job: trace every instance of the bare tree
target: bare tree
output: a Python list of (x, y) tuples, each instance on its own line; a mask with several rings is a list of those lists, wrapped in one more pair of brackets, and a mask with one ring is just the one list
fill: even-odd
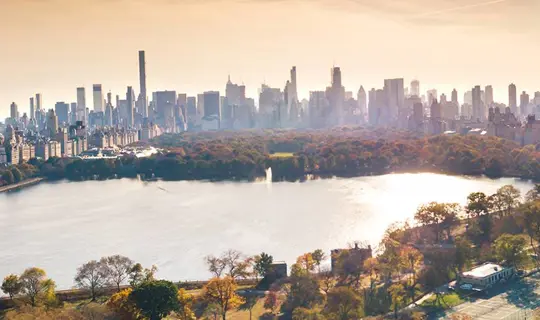
[(120, 287), (128, 278), (133, 266), (134, 262), (130, 259), (126, 257), (118, 255), (114, 255), (107, 257), (103, 257), (100, 261), (109, 277), (112, 283), (116, 284), (118, 292), (120, 291)]
[(205, 257), (205, 262), (207, 263), (209, 271), (216, 277), (219, 278), (223, 276), (228, 276), (234, 279), (245, 278), (249, 277), (252, 273), (250, 269), (252, 265), (252, 258), (245, 258), (241, 252), (234, 250), (229, 250), (225, 252), (219, 257), (211, 256)]
[(77, 269), (77, 273), (75, 278), (75, 282), (78, 288), (87, 289), (91, 292), (92, 301), (95, 301), (99, 290), (108, 284), (109, 277), (106, 266), (101, 262), (93, 260), (86, 263)]

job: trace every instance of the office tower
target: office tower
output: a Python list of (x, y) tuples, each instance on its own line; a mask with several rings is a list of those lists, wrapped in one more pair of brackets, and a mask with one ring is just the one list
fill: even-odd
[(77, 103), (71, 103), (70, 106), (70, 124), (75, 124), (77, 120)]
[(418, 80), (412, 80), (410, 86), (410, 95), (413, 96), (420, 96), (420, 84)]
[(86, 112), (86, 102), (85, 89), (84, 87), (81, 87), (77, 88), (77, 107), (76, 120), (78, 121), (82, 121), (84, 125), (85, 124), (87, 123)]
[(58, 123), (68, 124), (69, 122), (69, 111), (70, 107), (68, 103), (62, 102), (56, 102), (54, 110), (58, 120)]
[(113, 126), (113, 107), (111, 103), (112, 102), (107, 102), (105, 109), (104, 116), (103, 124), (110, 127)]
[(139, 66), (140, 88), (140, 93), (139, 100), (140, 108), (143, 108), (140, 111), (143, 117), (143, 118), (147, 118), (149, 113), (148, 112), (147, 92), (146, 81), (146, 70), (145, 51), (139, 51)]
[(53, 109), (50, 109), (47, 114), (47, 118), (46, 122), (47, 130), (48, 133), (50, 138), (52, 138), (56, 137), (56, 134), (58, 130), (58, 119)]
[(35, 108), (34, 99), (32, 96), (30, 99), (30, 119), (34, 119), (35, 117)]
[(331, 86), (327, 88), (327, 99), (329, 103), (331, 112), (330, 117), (330, 121), (329, 125), (341, 125), (343, 121), (343, 110), (345, 90), (342, 84), (342, 76), (341, 71), (339, 67), (333, 67), (331, 70)]
[(357, 94), (358, 106), (363, 118), (367, 115), (367, 97), (365, 89), (361, 86)]
[(384, 89), (386, 96), (386, 105), (381, 116), (387, 123), (391, 123), (396, 120), (397, 120), (399, 112), (404, 106), (404, 80), (401, 78), (397, 79), (384, 79)]
[(447, 101), (447, 99), (446, 94), (443, 93), (442, 95), (441, 93), (440, 100), (441, 105), (445, 104)]
[(209, 91), (203, 93), (203, 103), (204, 117), (208, 117), (213, 116), (217, 117), (218, 121), (220, 118), (220, 95), (218, 91)]
[(103, 112), (104, 110), (103, 102), (104, 102), (103, 94), (102, 89), (102, 85), (100, 84), (94, 84), (93, 87), (93, 107), (94, 105), (93, 111), (96, 112)]
[(125, 127), (128, 128), (133, 128), (134, 126), (134, 114), (135, 102), (135, 98), (133, 90), (131, 86), (127, 86), (126, 99), (126, 112)]
[(170, 117), (170, 110), (174, 110), (177, 100), (177, 95), (176, 91), (159, 91), (153, 93), (153, 101), (155, 104), (155, 110), (157, 117), (156, 122), (164, 127), (167, 121), (171, 120), (166, 118)]
[(485, 98), (484, 103), (486, 107), (486, 108), (490, 108), (493, 104), (494, 103), (493, 94), (493, 87), (490, 85), (489, 85), (485, 87)]
[(110, 103), (112, 106), (112, 93), (109, 91), (107, 94), (107, 99), (106, 103)]
[[(299, 113), (297, 87), (297, 79), (296, 66), (293, 66), (290, 71), (290, 79), (287, 83), (286, 88), (287, 95), (286, 99), (287, 107), (287, 111), (289, 115), (290, 120), (294, 122), (294, 121), (298, 120)], [(341, 82), (341, 78), (339, 81)]]
[(451, 96), (451, 102), (457, 106), (459, 106), (458, 98), (458, 94), (456, 89), (453, 89)]
[(436, 100), (438, 99), (434, 99), (430, 107), (430, 118), (433, 120), (440, 120), (442, 117), (442, 109), (441, 104)]
[(37, 93), (35, 97), (36, 107), (36, 111), (39, 111), (43, 109), (42, 94), (38, 93)]
[(475, 86), (472, 90), (472, 116), (473, 120), (478, 120), (482, 122), (484, 122), (486, 117), (483, 103), (481, 97), (481, 90), (480, 86)]
[(508, 107), (509, 107), (512, 113), (517, 114), (517, 92), (516, 85), (512, 83), (512, 84), (509, 85), (509, 103)]
[(433, 101), (437, 99), (438, 95), (437, 91), (436, 89), (432, 89), (427, 91), (427, 103), (429, 108), (432, 105)]
[(15, 121), (19, 118), (18, 113), (18, 107), (16, 103), (14, 102), (12, 102), (10, 106), (10, 116), (13, 121)]
[(329, 111), (329, 106), (328, 101), (326, 97), (326, 93), (323, 91), (310, 91), (310, 97), (308, 107), (309, 119), (309, 123), (311, 128), (324, 128), (327, 124), (327, 120), (325, 116)]
[(528, 111), (528, 106), (530, 102), (530, 97), (524, 90), (520, 96), (520, 111), (522, 116), (526, 116), (528, 114), (529, 110)]

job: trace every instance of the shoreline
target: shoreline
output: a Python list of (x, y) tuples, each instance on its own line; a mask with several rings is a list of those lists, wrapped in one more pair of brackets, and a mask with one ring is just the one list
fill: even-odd
[(38, 178), (33, 178), (22, 181), (18, 183), (0, 187), (0, 193), (8, 192), (11, 191), (38, 184), (39, 183), (46, 179), (43, 177), (36, 177)]

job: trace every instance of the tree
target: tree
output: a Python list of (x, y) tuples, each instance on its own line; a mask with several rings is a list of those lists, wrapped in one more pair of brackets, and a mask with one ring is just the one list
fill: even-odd
[(463, 272), (470, 263), (474, 256), (473, 246), (469, 240), (464, 237), (460, 237), (455, 242), (455, 254), (453, 263), (455, 267), (456, 274)]
[(259, 299), (260, 298), (256, 295), (251, 294), (244, 297), (244, 302), (239, 306), (239, 310), (247, 310), (249, 313), (249, 319), (251, 320), (252, 318), (252, 311)]
[(196, 319), (195, 314), (192, 309), (193, 301), (193, 295), (187, 293), (185, 289), (181, 288), (178, 292), (178, 296), (179, 308), (176, 312), (177, 317), (181, 320), (194, 320)]
[(406, 288), (411, 301), (415, 301), (416, 288), (417, 282), (417, 272), (423, 262), (423, 255), (416, 249), (410, 246), (406, 246), (400, 250), (400, 264), (403, 268), (411, 273), (412, 279), (407, 283)]
[(360, 316), (361, 298), (357, 295), (355, 291), (350, 288), (346, 287), (339, 287), (330, 291), (327, 296), (327, 301), (325, 309), (325, 313), (326, 313), (332, 317), (332, 319), (344, 320), (353, 319), (358, 319)]
[(15, 181), (15, 180), (14, 176), (12, 172), (8, 170), (7, 170), (3, 172), (1, 177), (9, 186), (9, 184), (13, 184)]
[(151, 320), (158, 320), (163, 318), (173, 311), (178, 310), (179, 304), (176, 286), (171, 282), (163, 280), (151, 281), (144, 282), (133, 289), (129, 297), (134, 301), (136, 306), (140, 309), (142, 314)]
[(21, 172), (17, 167), (13, 167), (11, 170), (12, 173), (14, 178), (14, 182), (17, 183), (23, 180), (24, 178), (23, 174)]
[(296, 263), (297, 266), (302, 270), (308, 273), (314, 271), (315, 267), (316, 264), (314, 259), (312, 253), (305, 253), (297, 258)]
[(291, 312), (297, 308), (311, 308), (322, 302), (323, 298), (318, 281), (308, 274), (303, 274), (299, 275), (294, 275), (290, 277), (290, 285), (284, 305), (284, 309)]
[(319, 274), (321, 271), (321, 264), (326, 258), (326, 256), (323, 250), (319, 249), (317, 249), (311, 254), (314, 262), (318, 269)]
[(220, 313), (223, 320), (227, 319), (226, 318), (226, 313), (230, 310), (235, 308), (239, 306), (244, 302), (242, 298), (236, 294), (237, 285), (234, 279), (230, 276), (223, 278), (215, 278), (211, 279), (203, 289), (203, 296), (205, 300), (211, 304), (214, 303), (219, 306)]
[(109, 276), (108, 271), (103, 263), (93, 260), (86, 263), (77, 269), (77, 273), (75, 278), (75, 282), (78, 288), (89, 290), (91, 294), (92, 301), (95, 301), (99, 290), (108, 284)]
[(155, 280), (155, 274), (158, 270), (157, 266), (153, 265), (150, 269), (141, 267), (143, 266), (139, 263), (135, 263), (130, 269), (128, 278), (131, 286), (136, 286), (144, 282), (147, 282)]
[(245, 258), (241, 252), (234, 250), (228, 250), (222, 254), (219, 258), (214, 256), (209, 256), (205, 257), (205, 262), (207, 263), (209, 271), (215, 276), (213, 277), (219, 278), (223, 275), (230, 277), (236, 280), (241, 278), (245, 278), (249, 277), (251, 273), (249, 269), (252, 263), (252, 258)]
[(528, 192), (527, 193), (525, 199), (528, 202), (532, 202), (538, 200), (540, 200), (540, 184), (535, 184), (534, 188)]
[(491, 198), (493, 205), (498, 211), (499, 215), (504, 216), (511, 214), (520, 204), (521, 193), (518, 189), (511, 185), (507, 185), (498, 189), (496, 193), (490, 197)]
[(99, 261), (104, 267), (109, 278), (112, 283), (116, 284), (118, 293), (120, 291), (120, 287), (129, 277), (130, 272), (133, 266), (133, 261), (126, 257), (118, 255), (112, 255), (114, 256), (104, 257)]
[(405, 289), (402, 284), (398, 283), (394, 284), (389, 288), (389, 292), (391, 296), (392, 300), (392, 310), (394, 311), (394, 315), (397, 320), (398, 316), (398, 310), (404, 306), (405, 302), (405, 298), (406, 294)]
[(1, 286), (1, 290), (5, 293), (9, 295), (10, 299), (13, 299), (16, 295), (20, 293), (22, 289), (22, 284), (17, 275), (12, 274), (7, 276), (6, 276), (3, 281)]
[(275, 315), (280, 303), (278, 294), (276, 291), (272, 290), (266, 295), (264, 303), (264, 308), (271, 311), (272, 314)]
[(476, 192), (470, 194), (467, 199), (467, 204), (465, 210), (469, 216), (469, 218), (474, 218), (480, 216), (485, 215), (490, 213), (492, 204), (489, 199), (484, 193), (480, 192)]
[(450, 238), (450, 229), (458, 223), (458, 215), (460, 211), (460, 206), (456, 203), (442, 203), (432, 202), (419, 208), (415, 215), (415, 220), (420, 224), (426, 226), (433, 226), (435, 229), (436, 239), (438, 243), (443, 230), (447, 232), (447, 237)]
[[(522, 220), (522, 224), (529, 237), (530, 241), (530, 245), (533, 249), (537, 257), (538, 257), (537, 247), (533, 241), (540, 242), (540, 200), (535, 202), (531, 202), (524, 204), (522, 209), (523, 215)], [(538, 258), (534, 260), (538, 263)]]
[(39, 301), (44, 300), (52, 291), (54, 294), (55, 284), (53, 280), (47, 278), (45, 271), (39, 268), (32, 268), (26, 269), (20, 277), (21, 285), (22, 288), (21, 291), (28, 299), (31, 305), (34, 307), (38, 304)]
[(334, 274), (330, 269), (331, 268), (325, 268), (318, 274), (320, 281), (321, 285), (321, 289), (326, 293), (324, 294), (328, 294), (329, 291), (334, 288), (336, 284), (336, 280)]
[(270, 255), (263, 252), (259, 255), (254, 258), (254, 270), (258, 276), (263, 277), (265, 277), (271, 270), (271, 269), (273, 262), (273, 257)]
[(525, 250), (526, 242), (522, 235), (514, 235), (504, 234), (496, 239), (494, 244), (495, 248), (495, 253), (500, 262), (504, 262), (509, 265), (516, 267), (522, 263), (527, 257)]
[(133, 290), (132, 288), (128, 288), (114, 294), (110, 297), (106, 304), (108, 308), (114, 312), (116, 316), (123, 320), (134, 320), (141, 319), (140, 309), (138, 309), (133, 300), (129, 298)]
[(296, 308), (292, 314), (292, 320), (323, 320), (326, 318), (317, 310), (316, 310), (305, 308)]

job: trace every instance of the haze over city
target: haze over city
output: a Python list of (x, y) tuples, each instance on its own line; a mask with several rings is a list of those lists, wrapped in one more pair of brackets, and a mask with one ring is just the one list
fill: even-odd
[(433, 88), (448, 95), (455, 87), (462, 101), (464, 92), (477, 84), (494, 86), (494, 100), (508, 102), (508, 83), (516, 83), (518, 92), (538, 90), (536, 78), (540, 68), (534, 62), (540, 46), (535, 40), (539, 35), (540, 23), (533, 17), (540, 8), (538, 2), (521, 0), (477, 1), (419, 0), (403, 2), (387, 1), (220, 1), (86, 1), (48, 0), (42, 1), (2, 0), (0, 4), (0, 38), (5, 45), (0, 62), (0, 117), (8, 116), (10, 102), (15, 101), (23, 112), (28, 110), (28, 98), (37, 92), (42, 92), (44, 106), (49, 109), (58, 101), (75, 101), (75, 87), (103, 83), (103, 91), (123, 94), (127, 85), (136, 86), (138, 82), (136, 50), (144, 49), (147, 53), (147, 71), (148, 92), (169, 89), (194, 95), (207, 90), (223, 90), (229, 74), (234, 82), (246, 84), (246, 96), (254, 97), (263, 82), (275, 87), (282, 87), (291, 65), (298, 67), (298, 93), (300, 98), (309, 98), (309, 91), (325, 89), (330, 79), (330, 68), (334, 65), (341, 67), (344, 87), (355, 92), (362, 84), (366, 89), (381, 87), (385, 78), (404, 77), (407, 83), (414, 78), (420, 79), (423, 91)]

